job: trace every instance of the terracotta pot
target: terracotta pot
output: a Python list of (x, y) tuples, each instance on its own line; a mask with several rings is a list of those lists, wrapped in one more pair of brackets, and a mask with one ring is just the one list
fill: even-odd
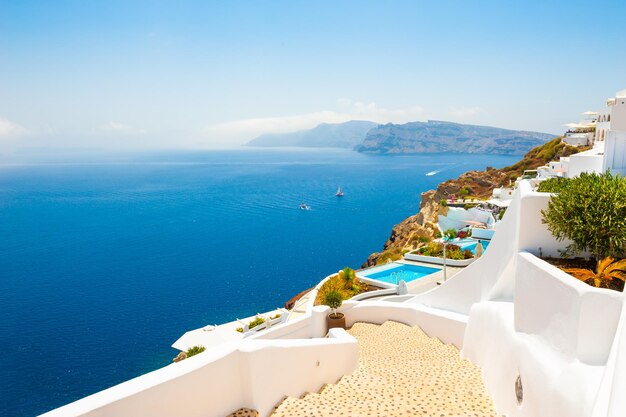
[(327, 325), (328, 329), (335, 328), (341, 328), (345, 329), (345, 315), (342, 313), (337, 313), (335, 318), (335, 315), (331, 313), (327, 317)]

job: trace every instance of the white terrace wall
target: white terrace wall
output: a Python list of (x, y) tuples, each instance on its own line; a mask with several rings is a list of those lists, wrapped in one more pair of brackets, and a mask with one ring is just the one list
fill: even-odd
[(626, 391), (626, 309), (622, 308), (620, 320), (612, 348), (598, 393), (599, 393), (594, 406), (592, 417), (621, 417), (626, 416), (626, 397), (624, 394)]
[(569, 165), (567, 175), (567, 177), (572, 178), (578, 176), (583, 172), (602, 172), (604, 157), (602, 152), (596, 149), (591, 149), (591, 150), (572, 155), (569, 158)]
[(547, 206), (550, 194), (533, 192), (527, 181), (522, 181), (516, 191), (508, 209), (491, 241), (488, 249), (481, 258), (432, 291), (417, 296), (409, 302), (468, 315), (473, 304), (482, 300), (503, 300), (512, 301), (514, 297), (516, 254), (521, 251), (527, 251), (537, 255), (552, 256), (559, 256), (559, 252), (567, 243), (557, 241), (541, 222), (541, 210)]
[(274, 406), (286, 396), (299, 396), (310, 391), (318, 391), (325, 383), (333, 383), (343, 376), (354, 371), (358, 364), (358, 346), (356, 340), (342, 329), (333, 329), (330, 333), (330, 338), (319, 339), (259, 340), (246, 340), (212, 349), (178, 363), (173, 364), (87, 397), (45, 414), (45, 417), (70, 417), (74, 416), (95, 417), (213, 417), (222, 417), (240, 408), (246, 407), (258, 410), (261, 416), (267, 416)]
[(626, 131), (609, 131), (606, 141), (605, 146), (604, 158), (602, 170), (604, 171), (609, 170), (615, 174), (626, 175)]
[[(618, 324), (623, 302), (623, 293), (593, 288), (576, 280), (557, 268), (527, 252), (517, 255), (515, 302), (485, 301), (475, 304), (472, 308), (466, 330), (462, 355), (481, 367), (486, 387), (493, 398), (497, 411), (511, 417), (552, 417), (557, 416), (578, 417), (589, 416), (596, 400)], [(519, 374), (523, 387), (523, 403), (518, 405), (514, 387)]]
[(438, 338), (445, 343), (453, 344), (460, 349), (463, 344), (463, 337), (465, 330), (467, 316), (430, 308), (415, 304), (384, 301), (364, 301), (356, 303), (346, 302), (340, 311), (345, 313), (347, 326), (351, 326), (356, 322), (364, 322), (381, 324), (389, 320), (395, 321), (412, 326), (418, 326), (430, 336)]

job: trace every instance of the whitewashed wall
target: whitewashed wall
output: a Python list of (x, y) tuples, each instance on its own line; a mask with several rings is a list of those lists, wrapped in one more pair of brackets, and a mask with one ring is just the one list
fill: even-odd
[(267, 416), (274, 406), (287, 395), (298, 396), (310, 391), (318, 391), (324, 384), (336, 382), (341, 377), (354, 371), (358, 363), (358, 346), (356, 340), (342, 329), (333, 330), (332, 338), (312, 339), (264, 340), (243, 340), (239, 346), (225, 345), (157, 370), (44, 414), (47, 417), (75, 416), (94, 417), (172, 417), (222, 417), (240, 408), (246, 407), (258, 410), (261, 416)]
[[(562, 271), (529, 253), (517, 254), (515, 302), (485, 301), (473, 305), (467, 326), (462, 355), (482, 368), (486, 387), (493, 398), (498, 412), (511, 416), (551, 417), (556, 416), (578, 417), (589, 416), (596, 400), (618, 325), (623, 302), (623, 295), (615, 291), (596, 289), (578, 281)], [(514, 388), (518, 374), (522, 380), (524, 395), (522, 404), (518, 406)]]
[(605, 147), (605, 153), (603, 171), (610, 170), (614, 173), (624, 176), (626, 173), (626, 132), (622, 131), (610, 131), (606, 140)]
[(569, 156), (569, 163), (567, 175), (570, 178), (578, 176), (583, 172), (602, 172), (603, 168), (604, 158), (601, 150), (594, 149)]

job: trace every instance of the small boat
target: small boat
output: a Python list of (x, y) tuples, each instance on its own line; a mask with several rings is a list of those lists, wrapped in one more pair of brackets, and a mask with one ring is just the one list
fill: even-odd
[(301, 203), (299, 207), (300, 207), (301, 210), (311, 210), (311, 207), (304, 203)]
[(338, 197), (342, 197), (344, 196), (344, 192), (343, 194), (340, 184), (336, 193), (337, 198)]
[(436, 170), (434, 171), (429, 172), (425, 175), (428, 176), (432, 176), (440, 172), (440, 170)]

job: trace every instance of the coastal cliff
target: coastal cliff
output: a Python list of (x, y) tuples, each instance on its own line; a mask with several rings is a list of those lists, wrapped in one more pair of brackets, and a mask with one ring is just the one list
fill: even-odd
[(433, 238), (437, 228), (436, 224), (439, 214), (445, 214), (448, 208), (440, 203), (453, 194), (458, 194), (461, 189), (467, 190), (469, 198), (487, 199), (495, 188), (510, 185), (525, 170), (534, 169), (560, 157), (568, 156), (587, 149), (573, 147), (566, 144), (559, 137), (532, 149), (519, 161), (513, 165), (500, 169), (488, 167), (483, 171), (469, 171), (454, 179), (450, 179), (439, 184), (435, 190), (430, 190), (422, 193), (419, 212), (407, 218), (393, 227), (390, 235), (381, 252), (372, 253), (362, 267), (372, 266), (386, 261), (400, 258), (404, 249), (412, 242), (422, 236)]
[(430, 120), (426, 122), (412, 122), (404, 124), (394, 124), (390, 123), (378, 126), (368, 131), (362, 143), (355, 147), (356, 151), (375, 154), (439, 153), (445, 152), (490, 154), (521, 155), (553, 138), (554, 135), (539, 132), (521, 131), (491, 127)]

